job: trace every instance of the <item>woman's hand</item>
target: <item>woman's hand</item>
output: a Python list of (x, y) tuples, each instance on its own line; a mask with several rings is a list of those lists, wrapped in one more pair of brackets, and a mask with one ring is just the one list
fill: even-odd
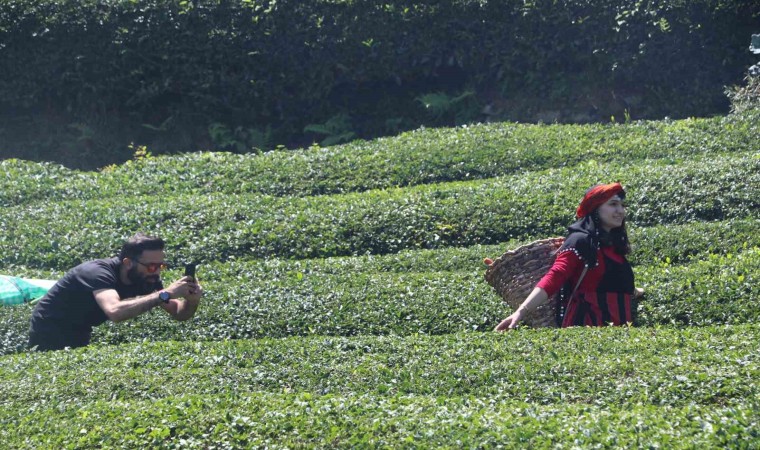
[(645, 292), (643, 288), (635, 288), (634, 291), (634, 299), (639, 299), (644, 296)]
[(499, 332), (503, 332), (517, 327), (518, 324), (522, 317), (522, 313), (519, 309), (500, 322), (494, 329), (494, 331)]

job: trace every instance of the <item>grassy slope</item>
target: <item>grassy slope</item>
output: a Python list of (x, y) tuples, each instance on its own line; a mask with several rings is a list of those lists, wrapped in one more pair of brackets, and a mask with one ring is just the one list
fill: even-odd
[[(749, 116), (603, 127), (504, 125), (420, 131), (381, 141), (258, 156), (202, 154), (143, 160), (97, 173), (74, 172), (55, 166), (4, 160), (0, 217), (3, 273), (52, 278), (75, 261), (107, 253), (136, 226), (170, 235), (176, 259), (198, 257), (209, 296), (196, 320), (177, 325), (156, 314), (96, 330), (95, 346), (72, 352), (8, 355), (0, 358), (0, 441), (19, 448), (114, 447), (307, 446), (507, 447), (608, 446), (720, 447), (758, 441), (758, 337), (756, 303), (755, 288), (760, 277), (757, 234), (758, 119)], [(644, 329), (523, 330), (503, 337), (486, 333), (506, 312), (483, 279), (482, 259), (534, 238), (560, 233), (579, 194), (592, 181), (618, 179), (630, 188), (635, 274), (650, 293), (640, 311)], [(0, 336), (3, 354), (22, 348), (30, 309), (22, 307), (0, 309)], [(168, 187), (170, 195), (150, 197), (156, 184)], [(707, 326), (673, 329), (669, 323)]]

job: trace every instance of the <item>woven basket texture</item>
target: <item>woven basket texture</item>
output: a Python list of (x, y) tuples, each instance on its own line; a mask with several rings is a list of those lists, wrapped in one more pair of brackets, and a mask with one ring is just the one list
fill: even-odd
[[(485, 274), (486, 280), (512, 309), (516, 310), (534, 288), (537, 283), (549, 269), (556, 258), (557, 251), (565, 240), (561, 237), (556, 237), (535, 241), (513, 250), (507, 251), (490, 265)], [(526, 314), (522, 322), (533, 327), (556, 327), (557, 303), (552, 299), (548, 303)]]

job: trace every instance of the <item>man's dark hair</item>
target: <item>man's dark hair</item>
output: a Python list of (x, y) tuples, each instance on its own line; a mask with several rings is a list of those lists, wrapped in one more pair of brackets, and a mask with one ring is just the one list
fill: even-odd
[(123, 245), (119, 254), (119, 260), (123, 260), (125, 258), (129, 258), (135, 261), (145, 250), (163, 250), (165, 247), (165, 242), (160, 238), (150, 236), (143, 233), (137, 233), (126, 241)]

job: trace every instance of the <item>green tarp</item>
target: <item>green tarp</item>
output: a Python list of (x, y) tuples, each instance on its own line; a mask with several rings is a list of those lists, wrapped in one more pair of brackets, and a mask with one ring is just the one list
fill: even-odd
[(31, 302), (41, 297), (54, 285), (56, 281), (52, 280), (28, 279), (10, 276), (0, 275), (0, 305), (6, 306), (13, 305), (18, 305)]

